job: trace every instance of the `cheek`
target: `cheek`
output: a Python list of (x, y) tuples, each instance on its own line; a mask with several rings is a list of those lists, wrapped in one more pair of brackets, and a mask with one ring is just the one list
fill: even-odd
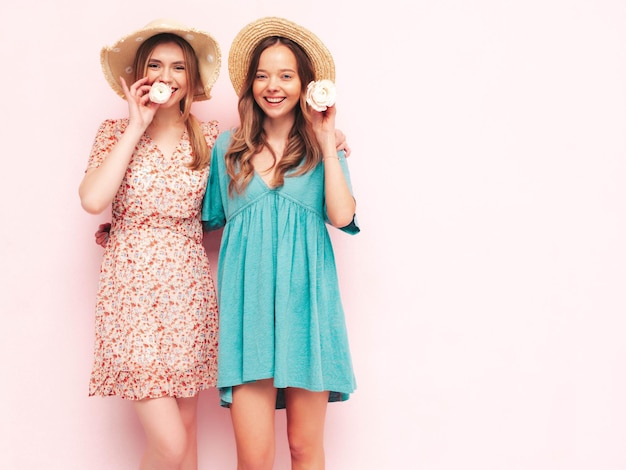
[(300, 87), (299, 86), (293, 88), (292, 93), (295, 98), (299, 100), (301, 97), (303, 93)]
[(260, 105), (259, 101), (261, 100), (262, 94), (262, 86), (258, 85), (258, 82), (254, 82), (252, 88), (252, 95), (256, 103)]
[(151, 69), (147, 69), (144, 76), (149, 78), (149, 82), (152, 83), (153, 79), (153, 78), (157, 76), (157, 73), (155, 72)]
[(177, 76), (177, 80), (180, 86), (184, 86), (188, 84), (189, 82), (186, 73), (181, 73)]
[(294, 81), (292, 85), (292, 93), (295, 95), (300, 96), (303, 92), (301, 85), (301, 83), (298, 79), (297, 81)]

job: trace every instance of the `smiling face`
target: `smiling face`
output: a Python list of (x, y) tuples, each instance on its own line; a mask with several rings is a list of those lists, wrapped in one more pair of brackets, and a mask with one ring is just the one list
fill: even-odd
[(278, 43), (267, 48), (261, 54), (252, 86), (252, 93), (255, 101), (265, 114), (268, 119), (293, 119), (295, 107), (299, 104), (302, 90), (301, 80), (298, 74), (298, 65), (294, 53), (285, 45)]
[(170, 86), (172, 91), (172, 95), (162, 106), (167, 107), (179, 103), (186, 96), (188, 88), (188, 81), (185, 58), (181, 47), (173, 42), (165, 42), (157, 45), (153, 50), (147, 62), (145, 76), (148, 77), (148, 84), (152, 84), (156, 82), (161, 82)]

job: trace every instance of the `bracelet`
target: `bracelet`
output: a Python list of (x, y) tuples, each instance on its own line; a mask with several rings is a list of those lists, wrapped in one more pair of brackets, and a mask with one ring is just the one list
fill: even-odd
[(338, 156), (326, 156), (328, 157), (323, 157), (323, 160), (332, 159), (340, 160)]

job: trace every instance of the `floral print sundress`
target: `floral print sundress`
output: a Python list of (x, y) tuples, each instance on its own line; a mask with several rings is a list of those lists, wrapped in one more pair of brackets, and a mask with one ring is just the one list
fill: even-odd
[[(191, 159), (191, 147), (186, 130), (171, 157), (165, 156), (146, 133), (136, 147), (124, 179), (112, 204), (112, 223), (109, 240), (103, 256), (96, 305), (94, 362), (89, 385), (89, 396), (117, 396), (132, 400), (163, 397), (193, 397), (201, 390), (215, 386), (217, 370), (218, 310), (215, 290), (206, 253), (202, 241), (203, 236), (200, 214), (210, 168), (194, 171), (185, 166)], [(87, 167), (99, 167), (128, 124), (128, 119), (104, 120), (97, 133)], [(208, 147), (212, 148), (218, 133), (217, 122), (201, 123)]]

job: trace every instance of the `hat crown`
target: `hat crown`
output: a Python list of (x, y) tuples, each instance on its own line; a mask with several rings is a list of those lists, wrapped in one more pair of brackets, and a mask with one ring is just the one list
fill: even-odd
[(187, 29), (187, 27), (181, 23), (173, 19), (165, 18), (159, 18), (161, 19), (156, 19), (149, 22), (143, 29), (160, 28), (168, 28), (183, 29)]
[(101, 64), (108, 83), (119, 96), (126, 98), (119, 82), (119, 77), (123, 77), (129, 85), (134, 79), (133, 65), (137, 51), (144, 41), (158, 34), (165, 33), (175, 34), (189, 43), (193, 49), (198, 62), (198, 67), (203, 88), (193, 97), (197, 101), (210, 99), (210, 92), (219, 75), (221, 63), (221, 51), (218, 43), (210, 34), (204, 31), (189, 27), (173, 19), (165, 18), (160, 18), (151, 21), (141, 29), (121, 38), (112, 45), (103, 47), (101, 51)]
[(289, 20), (279, 17), (264, 17), (250, 23), (241, 29), (233, 41), (229, 51), (228, 64), (230, 79), (237, 94), (241, 95), (243, 86), (253, 52), (261, 41), (268, 37), (275, 36), (287, 38), (298, 44), (308, 56), (313, 66), (316, 80), (327, 79), (335, 82), (335, 67), (332, 55), (323, 42), (313, 33), (307, 29)]

